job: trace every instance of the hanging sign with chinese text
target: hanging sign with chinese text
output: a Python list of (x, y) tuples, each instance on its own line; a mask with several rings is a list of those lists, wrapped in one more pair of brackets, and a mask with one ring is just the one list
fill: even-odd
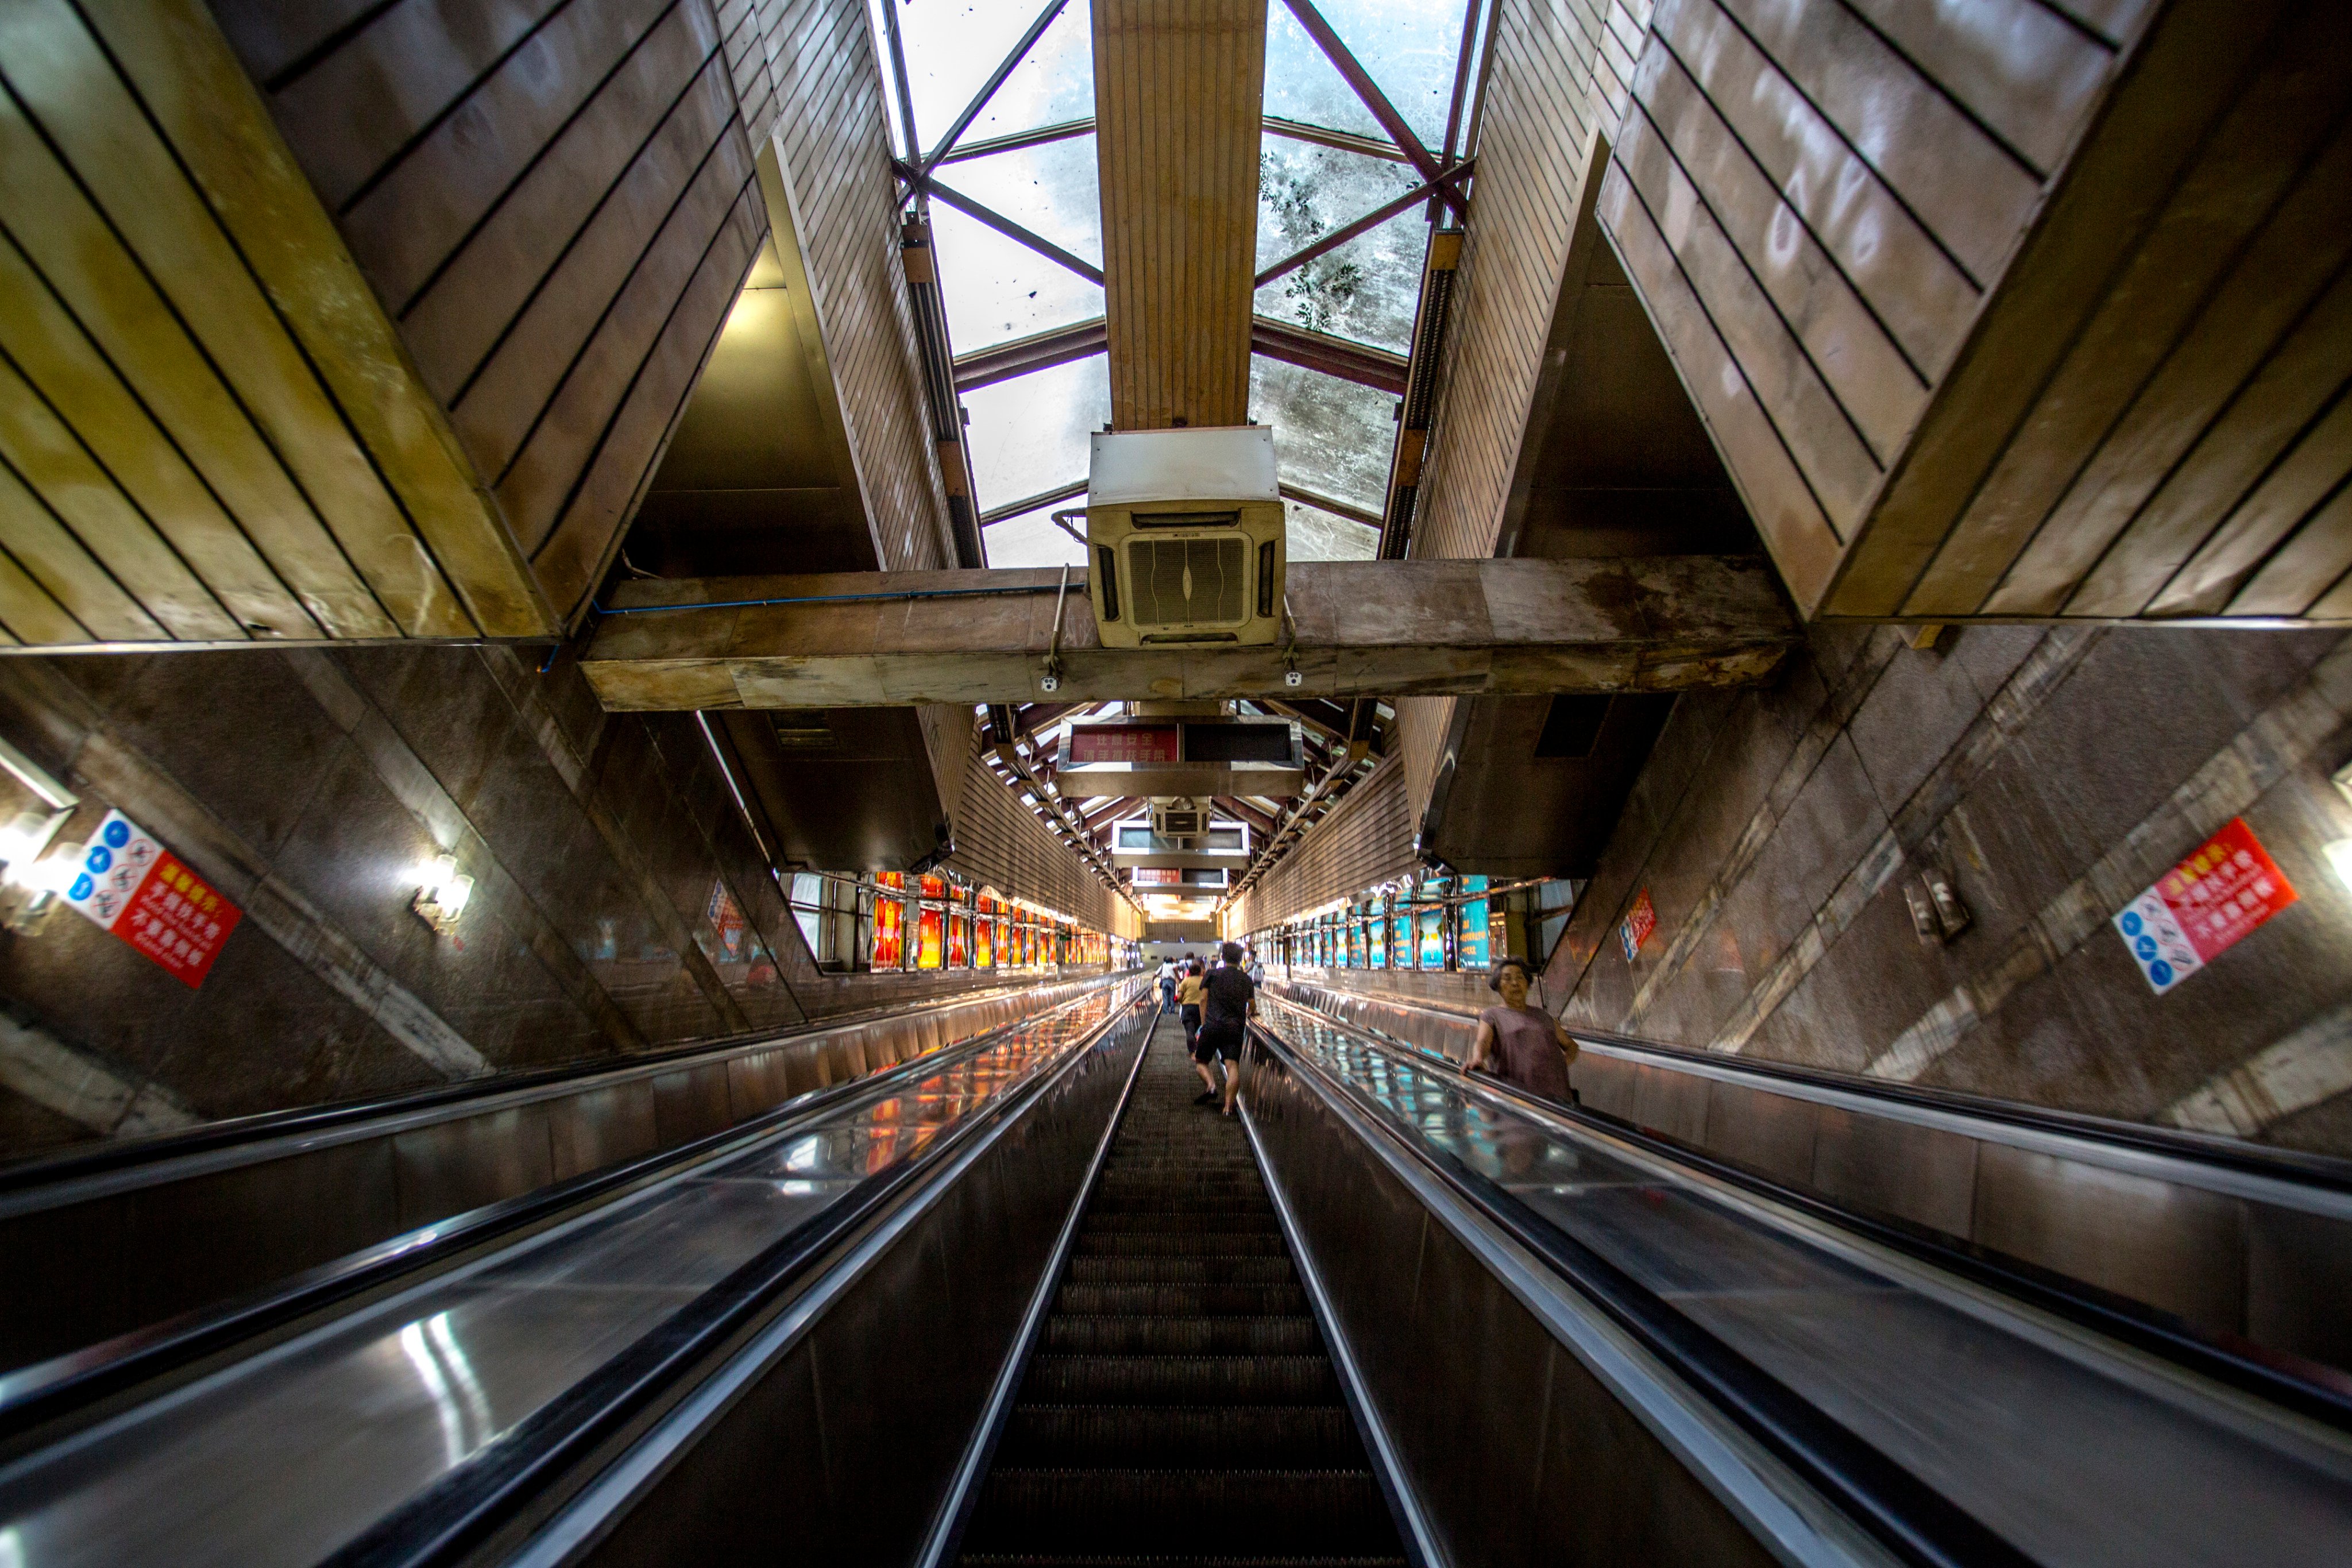
[(2242, 819), (2235, 818), (2137, 897), (2114, 918), (2114, 923), (2151, 988), (2161, 995), (2298, 899), (2298, 895)]
[(110, 811), (85, 851), (80, 867), (63, 896), (68, 906), (132, 947), (192, 988), (199, 988), (226, 941), (241, 918), (241, 912), (120, 811)]

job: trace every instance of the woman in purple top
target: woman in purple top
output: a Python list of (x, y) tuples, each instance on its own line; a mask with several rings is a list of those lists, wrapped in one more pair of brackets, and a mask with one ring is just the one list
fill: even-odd
[(1578, 1053), (1578, 1045), (1549, 1012), (1527, 1005), (1532, 973), (1527, 963), (1512, 957), (1496, 965), (1488, 984), (1501, 994), (1502, 1005), (1483, 1009), (1465, 1068), (1473, 1071), (1486, 1070), (1533, 1094), (1566, 1103), (1571, 1098), (1568, 1068)]

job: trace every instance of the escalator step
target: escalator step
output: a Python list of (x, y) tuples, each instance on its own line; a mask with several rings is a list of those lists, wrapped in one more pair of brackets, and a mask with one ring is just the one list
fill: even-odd
[(1140, 1467), (1181, 1468), (1214, 1462), (1246, 1468), (1353, 1468), (1363, 1461), (1360, 1442), (1349, 1413), (1341, 1405), (1216, 1406), (1035, 1405), (1016, 1407), (999, 1445), (1000, 1462), (1026, 1468)]
[(1130, 1209), (1105, 1210), (1097, 1205), (1090, 1208), (1085, 1219), (1082, 1236), (1143, 1233), (1162, 1234), (1194, 1233), (1223, 1237), (1262, 1236), (1280, 1237), (1280, 1228), (1269, 1205), (1264, 1211), (1237, 1214), (1219, 1209), (1190, 1208), (1180, 1211)]
[(1324, 1345), (1311, 1317), (1265, 1317), (1086, 1316), (1057, 1314), (1048, 1319), (1042, 1348), (1045, 1352), (1069, 1353), (1209, 1355), (1213, 1354), (1321, 1354)]
[(1215, 1315), (1303, 1315), (1310, 1309), (1303, 1288), (1296, 1284), (1073, 1283), (1064, 1284), (1056, 1299), (1056, 1310), (1079, 1315), (1137, 1314), (1187, 1316)]
[(1096, 1232), (1090, 1228), (1076, 1238), (1076, 1255), (1088, 1257), (1126, 1256), (1170, 1256), (1287, 1258), (1287, 1248), (1279, 1234), (1223, 1234), (1180, 1231), (1127, 1231)]
[(1241, 1125), (1191, 1102), (1198, 1089), (1174, 1028), (1162, 1023), (1080, 1223), (1076, 1244), (960, 1548), (973, 1568), (1402, 1568), (1397, 1536)]
[(1279, 1552), (1342, 1554), (1394, 1550), (1394, 1531), (1375, 1479), (1368, 1470), (998, 1469), (991, 1473), (968, 1542), (976, 1551), (1012, 1547), (1067, 1552)]
[(1332, 1364), (1322, 1354), (1228, 1356), (1040, 1354), (1032, 1362), (1023, 1398), (1043, 1404), (1288, 1405), (1338, 1403), (1342, 1394)]
[(1070, 1259), (1066, 1279), (1073, 1284), (1171, 1283), (1211, 1285), (1278, 1285), (1295, 1280), (1296, 1273), (1286, 1255), (1267, 1258), (1165, 1257), (1126, 1258), (1077, 1256)]
[(1226, 1555), (1147, 1556), (1082, 1554), (989, 1553), (965, 1553), (960, 1561), (975, 1568), (1405, 1568), (1406, 1559), (1401, 1556), (1243, 1556)]

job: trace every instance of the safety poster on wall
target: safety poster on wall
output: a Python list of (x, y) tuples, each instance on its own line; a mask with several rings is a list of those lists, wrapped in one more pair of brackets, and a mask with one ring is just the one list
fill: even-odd
[(2152, 990), (2162, 995), (2298, 899), (2298, 895), (2241, 817), (2234, 818), (2115, 916), (2114, 923)]
[(119, 811), (110, 811), (86, 848), (79, 869), (63, 896), (68, 906), (132, 947), (192, 988), (200, 987), (222, 946), (241, 918), (241, 911)]

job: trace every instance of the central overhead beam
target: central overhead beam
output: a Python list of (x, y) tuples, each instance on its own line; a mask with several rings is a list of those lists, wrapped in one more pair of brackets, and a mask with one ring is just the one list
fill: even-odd
[(1247, 416), (1267, 0), (1195, 0), (1175, 6), (1160, 0), (1097, 0), (1092, 8), (1099, 180), (1113, 424), (1120, 430), (1243, 425)]
[[(1047, 569), (693, 580), (635, 579), (620, 584), (581, 667), (610, 710), (1074, 701), (1644, 691), (1744, 684), (1769, 673), (1798, 631), (1761, 557), (1659, 557), (1629, 559), (1292, 563), (1286, 574), (1296, 645), (1102, 647), (1080, 574), (1061, 595), (1062, 573)], [(1045, 689), (1049, 654), (1058, 658), (1059, 689)]]

